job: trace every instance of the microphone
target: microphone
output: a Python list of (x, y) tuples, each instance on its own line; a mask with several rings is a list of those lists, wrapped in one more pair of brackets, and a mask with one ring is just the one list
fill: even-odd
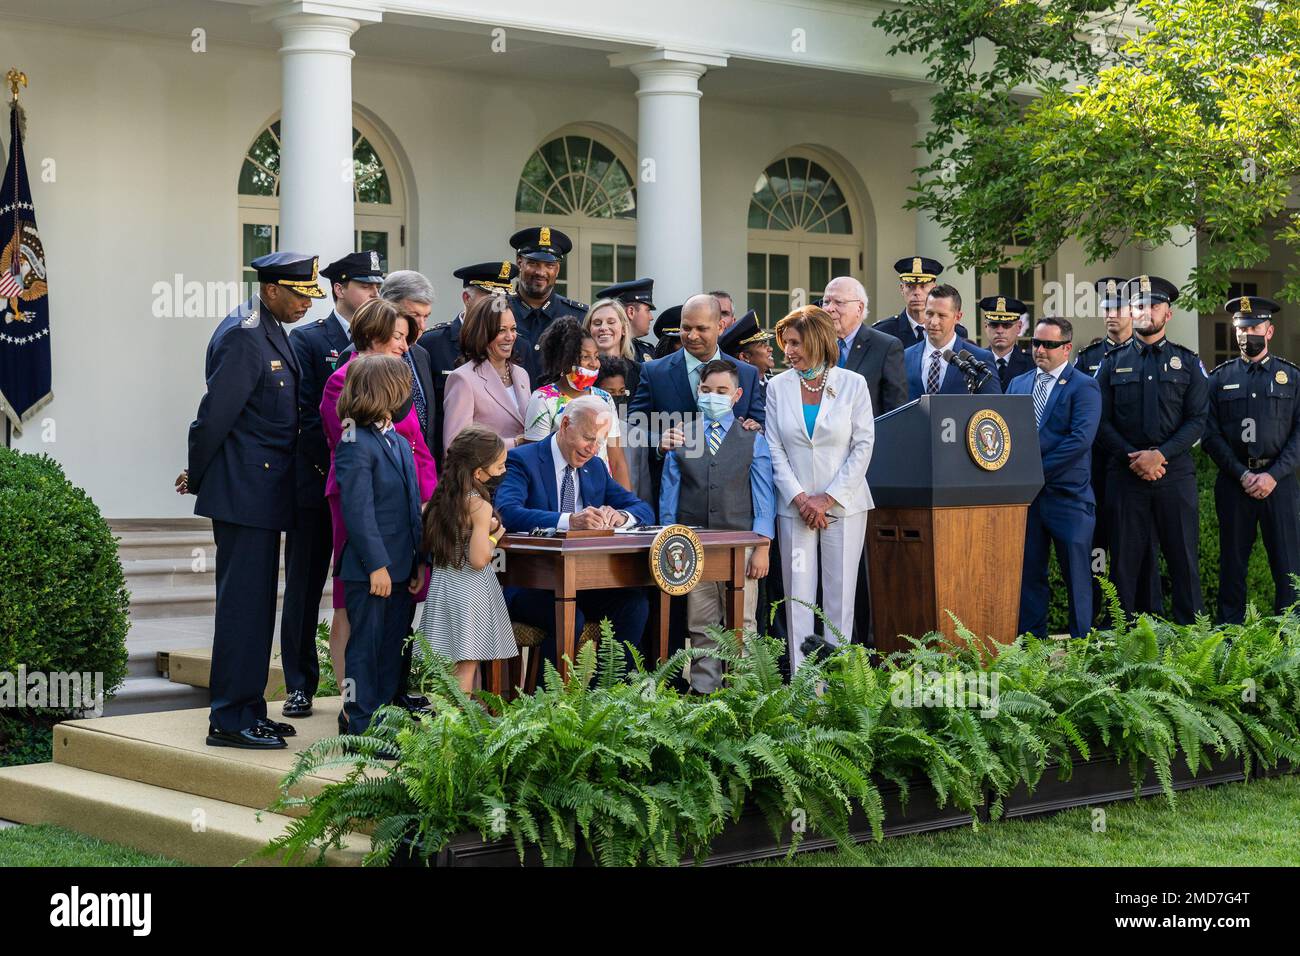
[(975, 358), (973, 354), (964, 348), (960, 353), (954, 353), (951, 349), (947, 349), (942, 353), (945, 360), (957, 367), (967, 379), (968, 389), (973, 392), (979, 388), (987, 377), (991, 374), (989, 368), (982, 362)]

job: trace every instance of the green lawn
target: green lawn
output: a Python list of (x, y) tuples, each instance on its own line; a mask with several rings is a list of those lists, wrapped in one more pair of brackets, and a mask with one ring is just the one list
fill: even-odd
[[(1094, 832), (1092, 810), (1084, 808), (1043, 817), (983, 824), (978, 832), (965, 828), (927, 835), (893, 838), (845, 852), (831, 851), (804, 854), (791, 861), (766, 861), (756, 866), (1296, 866), (1300, 859), (1300, 775), (1243, 784), (1231, 784), (1179, 793), (1177, 810), (1170, 810), (1163, 796), (1105, 805), (1105, 832)], [(24, 826), (0, 830), (0, 866), (177, 866), (176, 861), (107, 843), (54, 826)]]
[(52, 825), (33, 825), (0, 829), (0, 866), (92, 866), (115, 867), (177, 866), (184, 865), (165, 857), (146, 854), (130, 848), (108, 843)]
[(1178, 793), (1176, 810), (1171, 810), (1163, 796), (1105, 805), (1105, 832), (1093, 832), (1092, 809), (1082, 808), (1048, 816), (983, 824), (978, 832), (965, 828), (864, 844), (854, 850), (807, 853), (792, 859), (752, 864), (760, 866), (1290, 866), (1300, 865), (1300, 777), (1293, 776), (1248, 783), (1236, 783)]

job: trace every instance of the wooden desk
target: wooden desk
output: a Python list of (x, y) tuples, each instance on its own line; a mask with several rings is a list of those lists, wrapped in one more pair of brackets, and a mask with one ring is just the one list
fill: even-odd
[[(659, 601), (651, 600), (651, 622), (658, 625), (658, 660), (667, 659), (670, 596), (657, 588), (650, 570), (649, 553), (655, 532), (575, 538), (547, 538), (508, 533), (501, 541), (505, 566), (498, 576), (502, 587), (526, 587), (554, 591), (556, 647), (561, 675), (567, 676), (568, 668), (564, 658), (575, 659), (576, 598), (580, 590), (615, 588), (655, 587)], [(697, 531), (705, 553), (701, 582), (727, 582), (726, 627), (740, 629), (743, 625), (746, 549), (768, 540), (751, 532)], [(506, 690), (508, 661), (494, 661), (488, 681), (495, 694)]]

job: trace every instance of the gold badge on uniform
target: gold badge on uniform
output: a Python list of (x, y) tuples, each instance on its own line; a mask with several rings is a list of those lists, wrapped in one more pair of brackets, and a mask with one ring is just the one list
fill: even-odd
[(1284, 385), (1288, 383), (1289, 379), (1287, 373), (1283, 370), (1278, 370), (1275, 375), (1275, 380), (1277, 384)]
[(270, 367), (272, 372), (277, 372), (282, 370), (282, 362), (279, 360), (270, 360)]
[(1180, 357), (1175, 355), (1170, 360), (1170, 366), (1172, 369), (1179, 370), (1182, 368), (1182, 363)]

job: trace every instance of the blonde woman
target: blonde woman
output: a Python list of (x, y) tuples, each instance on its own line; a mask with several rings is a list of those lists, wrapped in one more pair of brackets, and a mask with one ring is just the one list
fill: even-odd
[(639, 365), (633, 345), (632, 329), (623, 304), (614, 299), (607, 298), (599, 300), (592, 305), (583, 321), (583, 328), (594, 338), (600, 357), (616, 357), (629, 360), (632, 370), (625, 383), (628, 394), (634, 394), (639, 380)]

